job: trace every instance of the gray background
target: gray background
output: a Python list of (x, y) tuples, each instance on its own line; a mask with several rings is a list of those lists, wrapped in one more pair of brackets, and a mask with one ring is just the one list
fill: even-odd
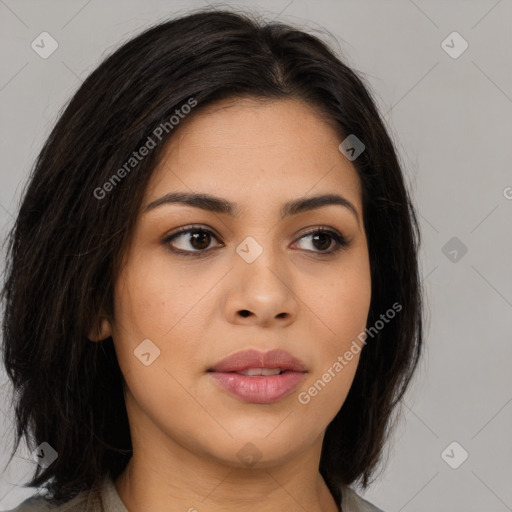
[[(364, 496), (388, 512), (440, 511), (500, 512), (512, 509), (512, 390), (511, 363), (512, 273), (512, 175), (511, 171), (512, 113), (512, 4), (511, 0), (451, 1), (402, 0), (390, 1), (328, 1), (281, 0), (221, 4), (252, 10), (316, 31), (326, 29), (328, 42), (341, 50), (346, 62), (365, 76), (386, 119), (406, 172), (413, 196), (419, 208), (423, 239), (421, 262), (427, 302), (426, 353), (413, 387), (406, 397), (401, 420), (389, 448), (386, 468)], [(0, 133), (0, 226), (3, 237), (12, 223), (27, 175), (62, 106), (106, 54), (152, 23), (207, 3), (199, 1), (28, 1), (0, 0), (0, 106), (2, 111)], [(13, 438), (10, 404), (0, 400), (1, 442), (0, 510), (12, 508), (35, 491), (21, 487), (34, 467), (27, 449), (21, 451), (9, 467), (3, 470)], [(49, 32), (60, 46), (48, 59), (42, 59), (30, 46), (43, 30)], [(445, 51), (460, 52), (461, 40), (446, 37), (456, 30), (470, 46), (455, 59)], [(448, 466), (460, 464), (465, 449), (470, 457), (456, 469)], [(2, 397), (8, 388), (2, 372)], [(454, 441), (459, 444), (444, 451)]]

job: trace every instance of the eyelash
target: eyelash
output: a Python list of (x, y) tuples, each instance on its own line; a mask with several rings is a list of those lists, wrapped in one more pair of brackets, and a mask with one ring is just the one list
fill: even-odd
[[(162, 242), (167, 245), (170, 251), (186, 256), (202, 257), (207, 255), (212, 249), (190, 251), (186, 251), (179, 249), (172, 248), (170, 242), (181, 235), (188, 233), (208, 233), (217, 239), (217, 236), (212, 231), (201, 226), (184, 226), (165, 238)], [(336, 245), (332, 250), (319, 252), (315, 251), (306, 251), (309, 252), (314, 252), (319, 258), (333, 256), (343, 249), (349, 246), (349, 241), (342, 235), (336, 231), (322, 226), (302, 234), (298, 241), (307, 236), (319, 234), (325, 234), (332, 238)]]

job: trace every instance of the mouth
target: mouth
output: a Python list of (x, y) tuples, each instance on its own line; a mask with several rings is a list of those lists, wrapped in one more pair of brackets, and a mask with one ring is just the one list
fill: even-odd
[(242, 375), (251, 376), (259, 376), (264, 375), (262, 376), (278, 375), (282, 373), (287, 370), (283, 370), (280, 368), (249, 368), (243, 371), (233, 372), (227, 372), (230, 373), (236, 373)]
[(280, 350), (275, 350), (265, 353), (252, 350), (237, 353), (223, 360), (207, 371), (209, 375), (227, 393), (246, 402), (261, 404), (265, 404), (277, 402), (292, 392), (304, 378), (307, 372), (304, 363), (287, 352)]

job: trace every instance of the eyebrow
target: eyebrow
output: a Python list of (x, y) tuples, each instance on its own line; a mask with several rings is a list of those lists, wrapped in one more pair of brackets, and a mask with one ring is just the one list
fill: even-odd
[[(149, 203), (145, 209), (146, 213), (160, 206), (170, 204), (180, 204), (198, 208), (212, 212), (225, 214), (236, 217), (240, 214), (242, 210), (238, 204), (222, 198), (202, 193), (176, 192), (171, 192)], [(331, 205), (339, 205), (348, 209), (355, 217), (359, 226), (360, 222), (358, 213), (354, 205), (347, 199), (341, 195), (333, 194), (324, 194), (322, 195), (295, 199), (288, 202), (283, 205), (280, 211), (281, 220), (288, 217), (312, 210)]]

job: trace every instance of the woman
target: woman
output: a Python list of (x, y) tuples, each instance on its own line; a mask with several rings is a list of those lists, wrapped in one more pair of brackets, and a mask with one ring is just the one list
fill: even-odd
[(8, 267), (4, 286), (3, 359), (13, 385), (17, 427), (16, 449), (23, 435), (28, 439), (38, 468), (29, 486), (46, 488), (48, 495), (32, 497), (14, 510), (71, 511), (221, 511), (240, 510), (379, 511), (355, 492), (354, 485), (368, 486), (379, 463), (395, 411), (417, 366), (422, 344), (422, 299), (418, 268), (419, 229), (395, 150), (365, 84), (318, 38), (280, 23), (266, 24), (250, 16), (222, 10), (201, 10), (150, 28), (118, 49), (87, 78), (63, 113), (39, 155), (9, 240)]

